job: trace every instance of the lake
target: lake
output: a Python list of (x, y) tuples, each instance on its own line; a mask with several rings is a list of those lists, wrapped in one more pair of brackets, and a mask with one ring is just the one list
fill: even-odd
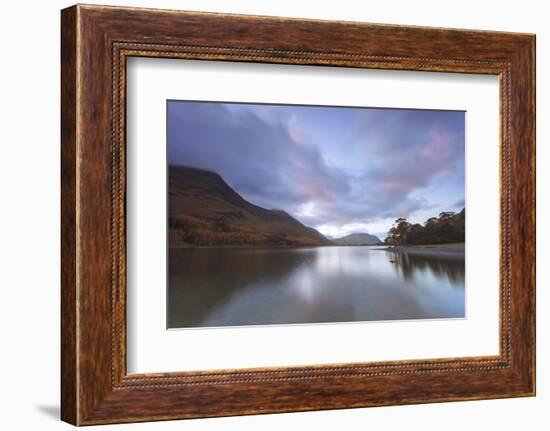
[(168, 328), (176, 328), (279, 324), (317, 323), (447, 318), (463, 318), (465, 314), (465, 277), (464, 258), (446, 254), (420, 255), (396, 252), (379, 247), (359, 246), (330, 246), (310, 248), (169, 248), (168, 289)]

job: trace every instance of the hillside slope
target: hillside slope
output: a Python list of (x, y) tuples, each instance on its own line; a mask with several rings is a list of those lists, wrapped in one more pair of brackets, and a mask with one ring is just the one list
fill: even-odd
[(169, 166), (168, 204), (169, 222), (169, 247), (225, 245), (304, 246), (331, 245), (330, 241), (315, 229), (305, 226), (284, 211), (264, 209), (245, 200), (235, 191), (216, 173), (191, 167)]
[(332, 240), (337, 244), (340, 245), (369, 245), (382, 244), (382, 242), (377, 236), (366, 233), (353, 233), (346, 236)]

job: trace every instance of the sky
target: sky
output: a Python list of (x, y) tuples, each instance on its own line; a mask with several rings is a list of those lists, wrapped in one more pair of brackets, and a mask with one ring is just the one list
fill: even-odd
[(303, 223), (332, 238), (363, 232), (377, 235), (382, 241), (396, 218), (404, 217), (413, 222), (421, 223), (443, 211), (460, 211), (465, 204), (465, 112), (449, 111), (227, 103), (211, 102), (168, 101), (168, 163), (172, 165), (192, 166), (216, 172), (245, 199), (264, 208), (284, 210)]

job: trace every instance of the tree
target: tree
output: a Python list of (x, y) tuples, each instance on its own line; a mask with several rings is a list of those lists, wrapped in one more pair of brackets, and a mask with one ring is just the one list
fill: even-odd
[(390, 229), (388, 238), (386, 238), (386, 243), (397, 244), (406, 244), (408, 235), (411, 227), (411, 224), (404, 218), (399, 218), (395, 220), (394, 225)]
[(423, 224), (411, 224), (404, 218), (400, 218), (396, 219), (389, 231), (388, 236), (385, 241), (387, 244), (396, 245), (436, 244), (456, 242), (464, 242), (465, 238), (465, 208), (460, 213), (448, 212), (441, 212), (438, 217), (431, 217)]

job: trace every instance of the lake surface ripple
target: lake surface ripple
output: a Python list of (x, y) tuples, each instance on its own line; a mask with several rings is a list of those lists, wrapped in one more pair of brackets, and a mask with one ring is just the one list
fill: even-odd
[(422, 256), (365, 246), (338, 247), (331, 246), (310, 248), (187, 248), (169, 249), (168, 288), (168, 328), (236, 326), (249, 325), (344, 322), (447, 318), (463, 318), (465, 314), (465, 268), (463, 256), (434, 255)]

